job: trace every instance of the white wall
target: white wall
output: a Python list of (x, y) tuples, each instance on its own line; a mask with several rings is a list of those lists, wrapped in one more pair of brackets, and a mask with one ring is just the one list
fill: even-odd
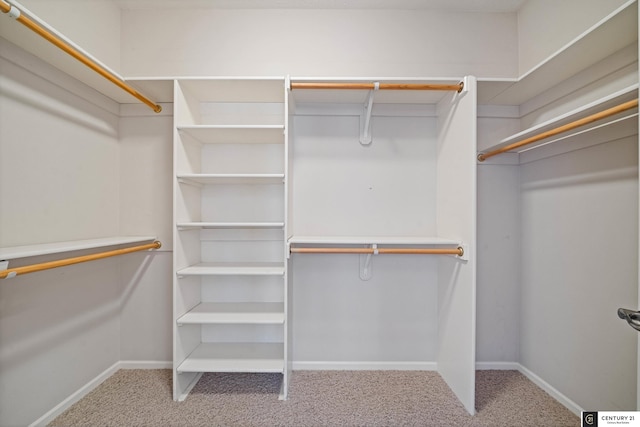
[[(359, 117), (336, 109), (332, 115), (316, 116), (299, 115), (293, 118), (293, 137), (290, 141), (293, 158), (292, 216), (290, 226), (294, 235), (379, 236), (436, 236), (435, 200), (436, 196), (436, 121), (434, 117), (392, 117), (374, 115), (372, 119), (372, 144), (364, 147), (359, 141)], [(301, 254), (293, 256), (293, 363), (308, 362), (335, 362), (359, 366), (372, 361), (378, 366), (402, 366), (402, 362), (411, 362), (416, 366), (434, 368), (437, 354), (438, 320), (437, 260), (427, 256), (389, 255), (374, 256), (372, 260), (372, 278), (367, 281), (360, 280), (359, 255), (323, 255)]]
[[(3, 41), (0, 65), (2, 70), (0, 101), (0, 245), (8, 246), (100, 237), (117, 234), (119, 221), (118, 139), (117, 116), (70, 93), (58, 86), (69, 84), (68, 78)], [(119, 298), (121, 289), (118, 260), (110, 259), (22, 276), (0, 281), (0, 425), (28, 425), (119, 360), (120, 345)], [(48, 261), (52, 257), (38, 257), (12, 261), (11, 266)]]
[[(1, 38), (0, 49), (0, 217), (0, 246), (11, 246), (122, 235), (155, 235), (163, 241), (163, 250), (152, 254), (140, 253), (0, 280), (0, 425), (28, 425), (119, 361), (171, 361), (171, 195), (172, 141), (170, 108), (160, 117), (138, 112), (136, 107), (123, 108), (126, 117), (116, 116), (117, 105)], [(52, 260), (54, 255), (11, 261), (11, 267)], [(87, 252), (73, 252), (56, 257), (79, 256)]]
[(520, 75), (524, 74), (566, 45), (621, 5), (627, 3), (627, 0), (561, 0), (527, 0), (517, 13), (518, 41), (518, 51), (519, 57), (518, 70)]
[[(119, 215), (118, 138), (118, 117), (80, 98), (28, 71), (35, 64), (44, 65), (28, 57), (17, 64), (2, 58), (2, 101), (0, 107), (0, 192), (2, 199), (0, 206), (0, 246), (11, 246), (103, 237), (118, 234)], [(14, 56), (21, 51), (6, 42), (2, 47), (2, 52)], [(70, 82), (62, 75), (56, 83), (61, 84)], [(50, 69), (54, 76), (61, 76), (54, 70)]]
[(124, 10), (122, 20), (122, 71), (126, 76), (187, 75), (241, 75), (378, 76), (462, 76), (469, 74), (497, 77), (514, 77), (517, 73), (517, 31), (515, 14), (452, 13), (422, 10), (233, 10), (227, 9), (157, 10)]
[(477, 294), (477, 362), (519, 362), (520, 322), (520, 242), (519, 167), (511, 165), (490, 165), (482, 163), (478, 165), (477, 237), (478, 241)]
[(170, 362), (172, 358), (172, 248), (172, 217), (173, 121), (171, 105), (164, 105), (162, 114), (153, 113), (144, 105), (122, 105), (119, 123), (119, 182), (120, 194), (119, 205), (120, 233), (124, 235), (154, 235), (163, 243), (160, 249), (151, 253), (132, 254), (121, 258), (122, 267), (121, 278), (123, 289), (121, 297), (120, 332), (121, 347), (120, 360), (131, 361), (159, 361)]
[(617, 307), (634, 307), (637, 302), (637, 238), (638, 198), (637, 137), (632, 137), (522, 165), (521, 183), (522, 241), (522, 287), (521, 291), (520, 362), (586, 410), (593, 408), (600, 410), (636, 410), (636, 347), (637, 333), (617, 318)]
[[(33, 13), (91, 55), (117, 72), (120, 72), (121, 26), (121, 15), (119, 6), (114, 1), (104, 0), (79, 1), (74, 0), (20, 0), (20, 4)], [(57, 49), (46, 42), (42, 44), (45, 50), (55, 51)]]

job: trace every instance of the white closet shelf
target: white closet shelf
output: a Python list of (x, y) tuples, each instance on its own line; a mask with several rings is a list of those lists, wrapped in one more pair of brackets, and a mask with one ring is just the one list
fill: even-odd
[(374, 244), (381, 245), (413, 245), (442, 247), (457, 247), (462, 243), (457, 240), (436, 237), (408, 236), (299, 236), (295, 235), (288, 239), (289, 245), (305, 245), (309, 244), (324, 245), (370, 245)]
[(234, 372), (279, 373), (284, 373), (284, 343), (201, 343), (178, 367), (177, 372)]
[(519, 105), (538, 94), (559, 84), (592, 65), (607, 58), (612, 54), (636, 42), (638, 38), (637, 25), (638, 12), (637, 2), (627, 1), (626, 3), (533, 68), (516, 79), (478, 79), (478, 103), (483, 104), (506, 105)]
[(221, 184), (282, 184), (284, 181), (284, 173), (280, 174), (181, 174), (177, 176), (179, 182), (202, 185)]
[(4, 247), (0, 248), (0, 260), (8, 260), (60, 253), (108, 247), (113, 246), (135, 244), (153, 241), (157, 238), (153, 236), (117, 236), (111, 237), (94, 239), (69, 241), (32, 245), (8, 247)]
[[(638, 84), (634, 84), (611, 94), (607, 96), (581, 106), (565, 113), (552, 118), (508, 137), (502, 140), (498, 143), (482, 150), (483, 154), (543, 133), (580, 119), (605, 110), (628, 101), (638, 98)], [(549, 137), (528, 145), (507, 152), (512, 153), (527, 151), (538, 146), (547, 144), (551, 141), (567, 139), (567, 135), (579, 134), (611, 124), (615, 124), (619, 123), (621, 118), (637, 114), (637, 108), (636, 108), (591, 123), (555, 136)]]
[(182, 316), (177, 321), (177, 325), (188, 324), (284, 324), (284, 303), (253, 302), (237, 303), (219, 303), (206, 302), (199, 304)]
[(253, 262), (239, 263), (201, 263), (181, 269), (177, 271), (177, 276), (199, 276), (222, 275), (266, 276), (280, 276), (284, 275), (284, 264), (276, 262)]
[(282, 229), (284, 226), (284, 222), (186, 222), (184, 223), (177, 223), (176, 225), (178, 229)]
[(215, 143), (228, 144), (248, 143), (257, 144), (280, 144), (284, 143), (284, 125), (186, 125), (177, 127), (178, 133), (188, 135), (193, 138), (202, 143), (209, 144), (217, 144)]

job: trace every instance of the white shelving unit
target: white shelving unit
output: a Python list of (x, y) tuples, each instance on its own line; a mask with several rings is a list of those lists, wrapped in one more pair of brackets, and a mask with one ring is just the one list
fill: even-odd
[(174, 97), (175, 184), (174, 321), (174, 399), (183, 400), (204, 372), (277, 372), (283, 374), (283, 399), (287, 391), (287, 379), (285, 349), (287, 333), (285, 240), (284, 242), (286, 121), (285, 78), (176, 79)]

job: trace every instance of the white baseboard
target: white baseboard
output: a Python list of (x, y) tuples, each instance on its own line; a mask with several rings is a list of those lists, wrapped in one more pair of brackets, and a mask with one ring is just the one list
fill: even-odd
[(568, 409), (580, 418), (582, 410), (584, 409), (567, 397), (537, 375), (522, 365), (519, 364), (519, 371), (535, 384), (546, 392)]
[(519, 363), (515, 362), (476, 362), (476, 370), (514, 370), (518, 371), (573, 413), (580, 417), (583, 410), (584, 409), (556, 389), (547, 382), (531, 371)]
[(351, 371), (366, 370), (402, 370), (433, 371), (437, 370), (437, 362), (342, 362), (320, 361), (294, 361), (292, 364), (292, 370), (347, 370)]
[(119, 369), (172, 369), (173, 365), (171, 361), (119, 361)]
[(53, 408), (31, 424), (30, 427), (45, 426), (84, 397), (111, 376), (121, 369), (172, 369), (172, 362), (162, 361), (120, 361), (115, 363), (86, 384)]
[(476, 370), (520, 370), (520, 364), (516, 362), (476, 362)]
[(108, 368), (92, 380), (72, 394), (30, 425), (30, 427), (41, 426), (45, 426), (58, 416), (93, 390), (112, 375), (119, 370), (120, 361), (115, 363), (115, 364)]

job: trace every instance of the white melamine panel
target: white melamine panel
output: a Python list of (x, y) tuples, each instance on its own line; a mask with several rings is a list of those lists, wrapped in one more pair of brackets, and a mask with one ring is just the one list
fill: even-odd
[(215, 275), (257, 275), (261, 276), (276, 275), (280, 276), (284, 274), (284, 268), (282, 263), (268, 263), (203, 263), (191, 266), (177, 271), (178, 276), (187, 276), (194, 275), (198, 276)]
[[(263, 124), (257, 124), (261, 121), (254, 122), (250, 122), (245, 125), (236, 124), (226, 125), (201, 125), (179, 126), (178, 131), (181, 135), (185, 134), (196, 140), (206, 144), (271, 144), (282, 143), (282, 136), (284, 128), (281, 124), (276, 123), (271, 125)], [(242, 121), (248, 121), (246, 118)]]
[(178, 372), (277, 372), (282, 373), (284, 369), (283, 343), (223, 343), (212, 344), (202, 343), (178, 368)]
[(638, 140), (635, 136), (548, 158), (521, 166), (522, 262), (520, 345), (520, 363), (583, 408), (601, 408), (605, 410), (636, 410), (637, 333), (616, 316), (618, 307), (634, 307), (637, 302), (638, 218), (638, 172), (637, 168)]
[(178, 325), (187, 324), (284, 324), (284, 305), (281, 303), (254, 303), (256, 302), (233, 303), (229, 302), (221, 303), (212, 302), (199, 304), (187, 313), (177, 319)]
[(477, 102), (475, 77), (466, 77), (464, 93), (447, 95), (438, 105), (437, 192), (436, 205), (438, 234), (459, 239), (468, 245), (468, 260), (444, 256), (438, 258), (438, 371), (463, 404), (469, 413), (475, 413), (476, 296), (476, 130)]
[(237, 173), (219, 174), (179, 174), (177, 177), (180, 183), (181, 182), (196, 184), (278, 184), (284, 183), (284, 174), (245, 174)]
[[(224, 143), (216, 144), (209, 144), (202, 146), (202, 160), (200, 165), (202, 173), (227, 173), (284, 174), (284, 144), (275, 139), (276, 143), (251, 143), (252, 139), (247, 139), (242, 143), (228, 144)], [(278, 138), (283, 139), (282, 130), (278, 130), (277, 134)]]
[(435, 195), (435, 120), (431, 118), (372, 117), (373, 144), (365, 147), (359, 143), (359, 117), (347, 116), (296, 116), (294, 120), (293, 167), (293, 235), (326, 236), (394, 236), (435, 235), (435, 208), (433, 202)]
[(285, 226), (283, 222), (186, 222), (176, 224), (179, 230), (190, 229), (266, 229), (281, 229)]
[(278, 184), (252, 185), (241, 184), (233, 185), (212, 185), (203, 187), (201, 191), (202, 195), (202, 210), (201, 217), (203, 221), (220, 222), (282, 222), (284, 217), (284, 194), (283, 183)]
[(201, 300), (215, 302), (243, 302), (262, 301), (281, 302), (284, 300), (283, 287), (283, 278), (279, 275), (272, 275), (266, 276), (254, 275), (250, 276), (246, 275), (239, 276), (227, 275), (209, 276), (202, 277)]

